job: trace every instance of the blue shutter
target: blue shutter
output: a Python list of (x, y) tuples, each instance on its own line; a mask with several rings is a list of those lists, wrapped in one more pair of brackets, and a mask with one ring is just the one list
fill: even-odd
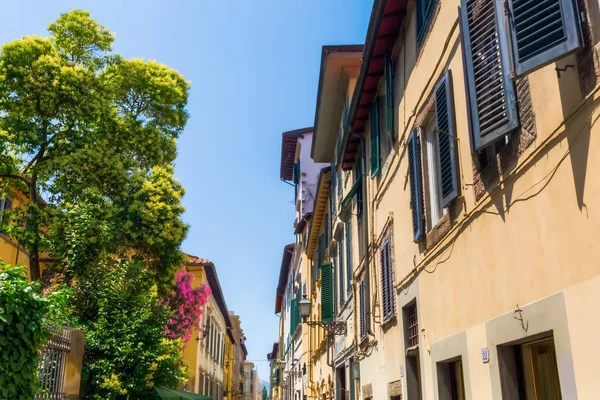
[(351, 220), (346, 221), (346, 239), (345, 237), (346, 245), (346, 291), (348, 298), (352, 293), (352, 276), (353, 272), (352, 257), (352, 239)]
[(439, 161), (438, 167), (439, 171), (439, 192), (442, 198), (441, 201), (442, 208), (458, 196), (460, 189), (459, 187), (456, 138), (452, 92), (451, 72), (448, 70), (442, 79), (436, 86), (434, 91), (435, 95), (435, 101), (436, 119), (438, 132), (437, 137), (438, 141)]
[(366, 295), (366, 285), (364, 279), (360, 281), (359, 288), (359, 312), (360, 320), (359, 324), (360, 328), (360, 339), (366, 337), (367, 333), (367, 313), (366, 300), (367, 302)]
[(394, 97), (393, 74), (393, 66), (390, 52), (388, 51), (385, 55), (385, 89), (386, 108), (385, 112), (386, 122), (386, 132), (390, 138), (394, 138)]
[(510, 24), (516, 74), (520, 76), (546, 65), (580, 48), (581, 44), (581, 31), (577, 7), (574, 0), (510, 0), (508, 4), (510, 9)]
[(423, 197), (422, 186), (421, 152), (420, 147), (420, 141), (415, 129), (413, 129), (408, 140), (407, 145), (409, 168), (410, 192), (410, 204), (412, 212), (413, 232), (413, 239), (415, 242), (419, 240), (424, 233)]
[(516, 94), (511, 74), (509, 47), (504, 20), (503, 0), (461, 0), (460, 12), (462, 47), (466, 73), (466, 86), (468, 90), (469, 110), (474, 150), (479, 151), (499, 138), (513, 131), (519, 126)]
[(371, 178), (374, 178), (379, 171), (381, 162), (380, 139), (379, 114), (379, 99), (376, 99), (372, 106), (370, 116), (370, 156), (371, 174)]
[(394, 313), (395, 304), (394, 303), (395, 300), (393, 292), (393, 279), (392, 270), (391, 247), (391, 241), (389, 236), (384, 241), (380, 251), (381, 275), (382, 292), (383, 314), (384, 320), (390, 318)]

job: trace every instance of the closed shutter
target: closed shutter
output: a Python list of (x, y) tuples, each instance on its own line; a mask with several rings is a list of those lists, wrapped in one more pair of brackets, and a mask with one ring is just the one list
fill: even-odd
[(533, 70), (544, 66), (578, 49), (581, 45), (581, 30), (576, 6), (574, 0), (509, 0), (510, 13), (510, 25), (512, 38), (515, 68), (517, 75), (522, 75)]
[(346, 245), (346, 292), (348, 297), (350, 297), (352, 293), (352, 276), (353, 272), (352, 255), (352, 238), (351, 221), (349, 220), (346, 224), (346, 239), (345, 237)]
[(370, 116), (370, 156), (371, 174), (371, 178), (374, 178), (377, 174), (379, 172), (381, 160), (380, 142), (379, 111), (379, 99), (376, 99), (372, 106)]
[(415, 242), (420, 239), (424, 232), (423, 198), (422, 185), (422, 175), (420, 149), (420, 142), (415, 128), (413, 129), (408, 140), (407, 145), (409, 168), (410, 194), (410, 205), (412, 213), (413, 233), (413, 239)]
[(324, 264), (321, 268), (321, 320), (324, 322), (332, 322), (334, 318), (333, 295), (332, 264)]
[(392, 61), (391, 54), (388, 50), (385, 55), (385, 90), (386, 108), (385, 112), (386, 122), (386, 132), (390, 138), (394, 138), (394, 97), (393, 74), (393, 66)]
[(366, 298), (366, 286), (364, 278), (360, 283), (359, 288), (359, 294), (360, 328), (360, 337), (362, 338), (366, 337), (367, 331), (367, 314), (366, 309), (367, 311), (366, 303), (367, 299)]
[(439, 192), (442, 198), (442, 207), (444, 207), (451, 201), (457, 197), (459, 193), (458, 172), (456, 137), (453, 106), (451, 72), (448, 70), (440, 82), (436, 85), (435, 92), (435, 101), (436, 119), (438, 132), (439, 170), (439, 180), (440, 188)]
[(389, 237), (384, 240), (384, 241), (380, 251), (381, 273), (382, 284), (383, 314), (384, 320), (390, 318), (394, 313), (393, 277), (392, 273), (391, 246), (391, 241)]
[(419, 47), (422, 45), (434, 14), (435, 7), (437, 4), (438, 0), (416, 0), (417, 14), (417, 43)]
[(296, 300), (294, 297), (290, 302), (290, 306), (289, 311), (290, 315), (289, 317), (290, 327), (290, 331), (288, 335), (293, 336), (296, 325)]
[(460, 14), (461, 18), (462, 43), (466, 74), (466, 84), (468, 89), (469, 105), (472, 132), (473, 146), (474, 150), (480, 150), (497, 139), (515, 130), (519, 125), (517, 109), (516, 93), (511, 77), (509, 50), (507, 39), (502, 0), (461, 0)]

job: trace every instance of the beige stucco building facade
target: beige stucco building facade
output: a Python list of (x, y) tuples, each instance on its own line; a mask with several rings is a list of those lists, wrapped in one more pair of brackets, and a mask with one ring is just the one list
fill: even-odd
[[(350, 85), (349, 104), (343, 105), (343, 93), (322, 63), (311, 156), (316, 163), (331, 163), (331, 168), (321, 170), (305, 252), (320, 270), (306, 294), (312, 299), (312, 320), (332, 321), (326, 304), (334, 304), (333, 320), (346, 322), (347, 336), (337, 337), (332, 349), (310, 336), (309, 398), (347, 399), (595, 399), (600, 391), (595, 365), (598, 353), (593, 344), (599, 328), (592, 315), (600, 303), (600, 262), (597, 258), (600, 215), (594, 210), (600, 202), (600, 145), (596, 123), (599, 116), (598, 51), (600, 24), (598, 2), (590, 0), (570, 1), (556, 0), (520, 5), (518, 1), (472, 0), (375, 0), (359, 67)], [(323, 300), (323, 265), (331, 269), (331, 296)]]

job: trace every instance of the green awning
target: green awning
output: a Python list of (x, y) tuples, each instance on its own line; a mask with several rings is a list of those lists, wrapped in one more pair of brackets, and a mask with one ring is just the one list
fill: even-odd
[(154, 387), (153, 397), (154, 399), (171, 400), (212, 400), (212, 397), (197, 394), (188, 392), (175, 390), (161, 387)]

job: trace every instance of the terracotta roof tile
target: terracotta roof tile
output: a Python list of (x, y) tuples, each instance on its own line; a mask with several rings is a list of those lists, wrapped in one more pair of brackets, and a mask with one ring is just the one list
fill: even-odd
[(193, 255), (187, 254), (188, 258), (188, 262), (186, 263), (195, 264), (207, 264), (212, 263), (210, 260), (198, 257)]

